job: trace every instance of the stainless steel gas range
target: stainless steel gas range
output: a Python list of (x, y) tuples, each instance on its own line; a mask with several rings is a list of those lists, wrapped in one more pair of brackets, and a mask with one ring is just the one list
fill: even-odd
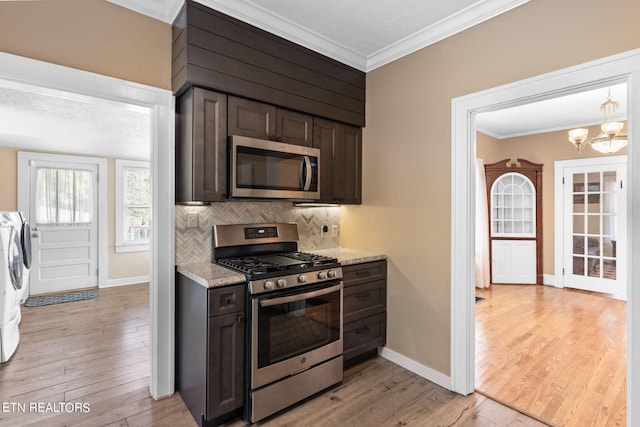
[(221, 265), (243, 273), (247, 276), (246, 308), (247, 318), (246, 339), (245, 418), (252, 422), (261, 420), (342, 380), (343, 376), (342, 352), (343, 348), (342, 318), (343, 314), (343, 294), (342, 269), (336, 259), (297, 251), (298, 234), (297, 223), (272, 224), (214, 225), (214, 261)]

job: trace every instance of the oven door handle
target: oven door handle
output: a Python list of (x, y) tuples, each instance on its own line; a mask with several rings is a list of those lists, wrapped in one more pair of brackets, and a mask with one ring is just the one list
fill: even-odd
[(275, 305), (299, 301), (331, 293), (342, 289), (342, 283), (331, 287), (318, 290), (290, 296), (270, 299), (260, 300), (260, 306), (263, 307), (273, 306)]

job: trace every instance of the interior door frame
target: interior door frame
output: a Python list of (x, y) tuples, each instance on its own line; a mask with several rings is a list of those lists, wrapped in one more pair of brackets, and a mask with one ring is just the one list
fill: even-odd
[[(627, 82), (628, 108), (628, 136), (633, 141), (633, 135), (640, 135), (640, 120), (634, 120), (634, 112), (640, 111), (640, 48), (630, 51), (457, 98), (452, 100), (451, 171), (451, 331), (451, 390), (466, 395), (475, 391), (475, 295), (474, 282), (475, 270), (474, 259), (475, 237), (475, 179), (476, 135), (475, 117), (477, 113), (497, 110), (620, 83)], [(634, 165), (640, 165), (640, 150), (635, 150), (632, 142), (628, 147), (627, 192), (627, 225), (628, 257), (640, 252), (640, 204), (633, 195), (633, 188), (640, 188), (640, 170), (636, 171)], [(628, 288), (627, 319), (627, 360), (634, 360), (640, 352), (640, 335), (633, 329), (640, 325), (640, 283), (634, 284), (633, 278), (640, 278), (640, 263), (629, 263), (627, 269)], [(640, 368), (627, 363), (627, 426), (640, 425)]]
[(175, 99), (171, 91), (63, 66), (0, 52), (0, 86), (26, 85), (46, 93), (55, 93), (80, 99), (99, 98), (142, 106), (151, 109), (151, 147), (152, 207), (154, 214), (151, 243), (150, 320), (150, 394), (155, 399), (172, 395), (174, 391), (175, 340), (174, 335), (175, 313), (175, 212), (174, 204), (175, 170)]
[[(96, 213), (97, 219), (97, 223), (98, 287), (101, 288), (105, 286), (107, 281), (108, 262), (107, 249), (107, 214), (108, 210), (107, 193), (107, 160), (103, 158), (68, 155), (52, 154), (37, 152), (18, 151), (18, 210), (26, 213), (28, 219), (30, 216), (30, 193), (31, 189), (30, 174), (30, 161), (43, 162), (53, 162), (97, 165), (98, 170), (97, 183), (98, 198), (97, 203), (98, 210)], [(32, 227), (36, 224), (31, 224)]]
[[(564, 231), (564, 191), (556, 191), (563, 188), (563, 169), (569, 167), (584, 167), (606, 165), (616, 165), (621, 164), (628, 165), (628, 155), (621, 155), (619, 156), (595, 157), (596, 158), (564, 160), (554, 162), (554, 221), (555, 225), (554, 236), (554, 245), (556, 249), (554, 255), (554, 286), (558, 288), (564, 288), (564, 281), (563, 268), (569, 268), (564, 266)], [(629, 242), (623, 248), (626, 252), (625, 259), (629, 262), (628, 252)], [(627, 219), (627, 224), (629, 223), (629, 219)]]

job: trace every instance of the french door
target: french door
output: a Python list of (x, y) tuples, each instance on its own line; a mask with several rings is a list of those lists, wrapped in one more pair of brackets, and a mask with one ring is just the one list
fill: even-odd
[(591, 291), (626, 296), (626, 234), (626, 191), (625, 187), (626, 169), (626, 155), (597, 159), (589, 159), (584, 166), (567, 166), (562, 169), (563, 185), (563, 212), (562, 219), (563, 237), (563, 249), (562, 258), (564, 286)]

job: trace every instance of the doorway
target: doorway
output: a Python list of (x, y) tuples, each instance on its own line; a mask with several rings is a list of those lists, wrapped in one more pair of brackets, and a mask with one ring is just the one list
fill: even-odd
[[(475, 113), (489, 111), (555, 97), (622, 82), (628, 82), (629, 111), (640, 110), (640, 50), (635, 50), (589, 63), (452, 100), (452, 263), (451, 356), (451, 384), (453, 390), (462, 394), (468, 394), (474, 392), (474, 338), (475, 303), (473, 255), (475, 222), (473, 217), (475, 196), (472, 164), (475, 157)], [(634, 352), (640, 353), (640, 337), (635, 337), (632, 330), (634, 323), (640, 321), (640, 299), (633, 299), (633, 274), (640, 276), (640, 265), (628, 265), (629, 316), (627, 323), (627, 355), (631, 361)], [(627, 421), (631, 426), (640, 423), (640, 372), (630, 369), (630, 364), (627, 371)], [(629, 226), (627, 235), (640, 233), (640, 206), (634, 206), (632, 199), (634, 185), (640, 187), (640, 177), (628, 172), (627, 201), (630, 207)], [(628, 120), (629, 134), (640, 133), (640, 122)], [(640, 151), (630, 150), (629, 172), (634, 161), (640, 163)], [(630, 250), (640, 250), (640, 239), (629, 240)]]
[(151, 111), (151, 162), (153, 211), (157, 213), (152, 224), (150, 302), (151, 316), (150, 346), (151, 358), (150, 393), (156, 399), (170, 395), (174, 392), (173, 376), (174, 344), (172, 339), (174, 331), (174, 213), (174, 99), (170, 91), (35, 60), (0, 52), (0, 82), (1, 86), (20, 85), (33, 85), (46, 91), (66, 93), (70, 96), (79, 98), (92, 97), (141, 106)]

